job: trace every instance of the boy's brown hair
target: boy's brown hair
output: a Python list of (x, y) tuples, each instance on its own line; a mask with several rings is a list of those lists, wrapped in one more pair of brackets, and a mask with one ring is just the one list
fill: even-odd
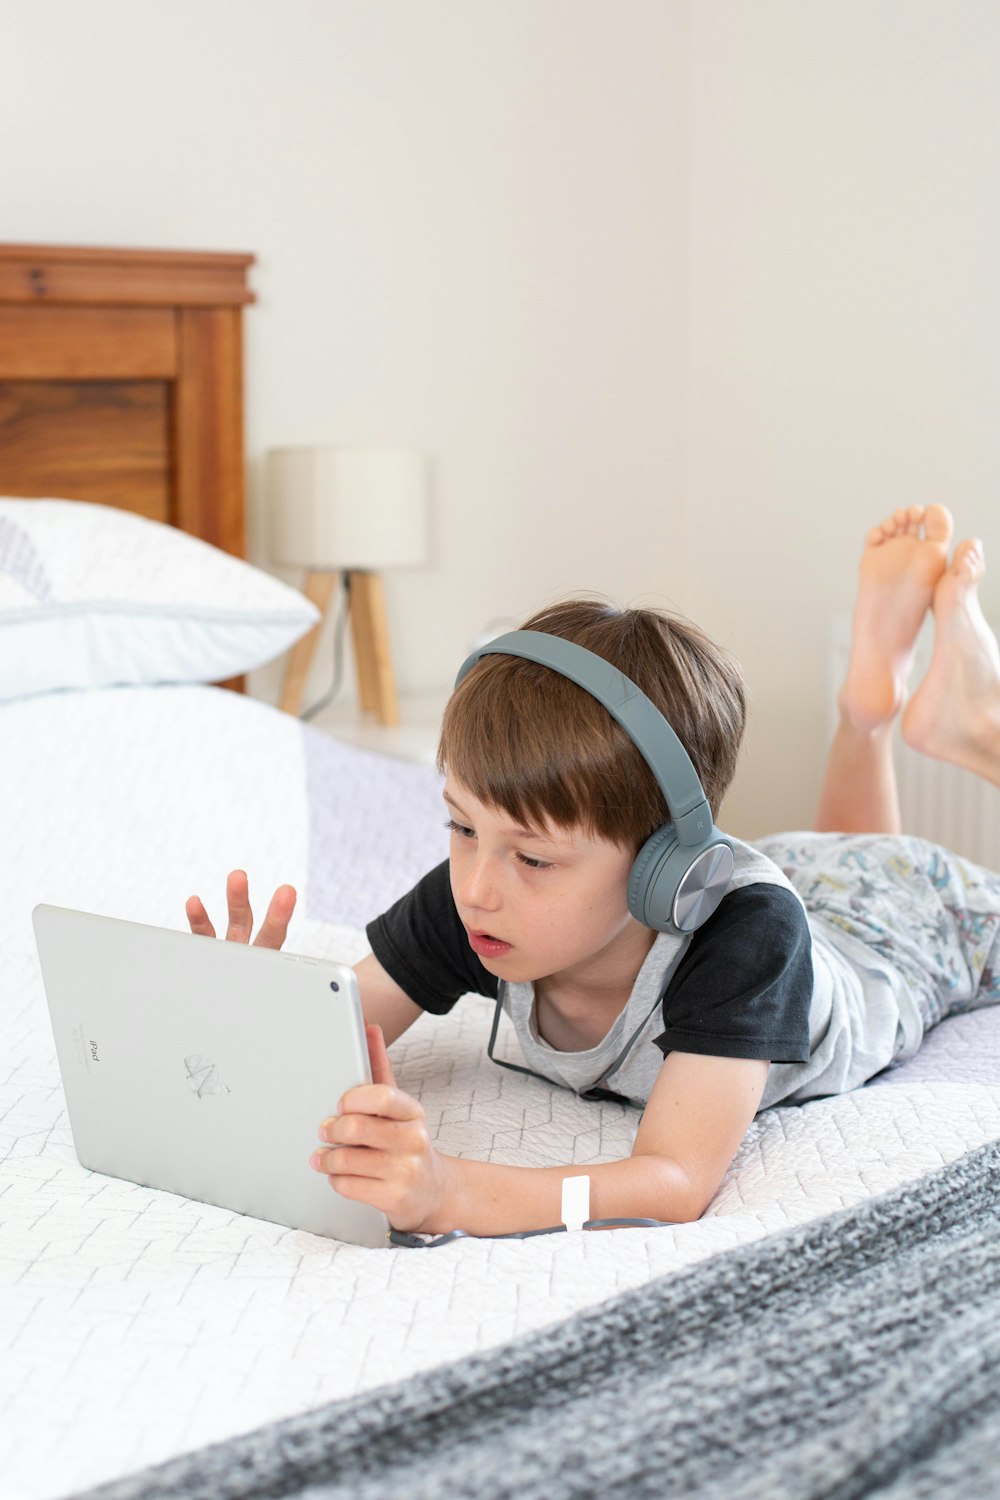
[[(589, 833), (635, 851), (669, 818), (663, 794), (639, 750), (602, 705), (586, 691), (549, 668), (515, 656), (484, 656), (459, 684), (446, 706), (438, 752), (438, 766), (453, 773), (479, 800), (531, 828), (581, 826)], [(691, 758), (715, 817), (734, 773), (746, 719), (746, 702), (741, 674), (735, 661), (688, 620), (651, 609), (619, 609), (604, 602), (578, 599), (550, 606), (531, 617), (522, 628), (565, 637), (607, 660), (635, 682), (667, 718)]]

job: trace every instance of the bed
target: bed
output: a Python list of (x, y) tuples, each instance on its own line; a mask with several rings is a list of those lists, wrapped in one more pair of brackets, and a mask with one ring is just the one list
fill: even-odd
[[(118, 497), (113, 512), (89, 489), (55, 505), (6, 480), (0, 424), (0, 495), (0, 557), (0, 759), (0, 995), (7, 1045), (0, 1082), (0, 1320), (6, 1348), (0, 1379), (0, 1489), (11, 1500), (100, 1495), (457, 1494), (986, 1494), (981, 1478), (1000, 1451), (1000, 1363), (992, 1326), (998, 1286), (995, 1203), (1000, 1122), (1000, 1011), (978, 1011), (942, 1024), (915, 1058), (853, 1094), (759, 1115), (707, 1213), (697, 1224), (453, 1243), (436, 1249), (359, 1249), (90, 1173), (75, 1161), (29, 922), (40, 900), (183, 929), (185, 897), (197, 890), (218, 913), (227, 870), (244, 866), (259, 905), (284, 880), (300, 892), (288, 948), (355, 961), (365, 950), (363, 924), (445, 853), (438, 775), (431, 768), (354, 749), (260, 702), (220, 687), (309, 629), (313, 616), (299, 596), (230, 556), (228, 550)], [(423, 1018), (392, 1050), (399, 1082), (421, 1100), (443, 1151), (504, 1162), (589, 1164), (628, 1153), (639, 1115), (621, 1104), (584, 1102), (485, 1059), (491, 1007), (470, 996), (447, 1018)], [(81, 666), (66, 643), (83, 617), (101, 649)]]

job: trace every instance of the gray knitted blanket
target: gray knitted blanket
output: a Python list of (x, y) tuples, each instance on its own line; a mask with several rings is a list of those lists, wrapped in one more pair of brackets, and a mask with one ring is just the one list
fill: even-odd
[[(695, 1497), (704, 1500), (839, 1500), (866, 1495), (888, 1500), (982, 1500), (1000, 1493), (1000, 1143), (993, 1143), (900, 1190), (646, 1285), (539, 1333), (358, 1398), (330, 1405), (88, 1492), (88, 1500), (227, 1500), (287, 1496), (302, 1500), (567, 1500), (571, 1497)], [(449, 1254), (445, 1247), (401, 1253)]]

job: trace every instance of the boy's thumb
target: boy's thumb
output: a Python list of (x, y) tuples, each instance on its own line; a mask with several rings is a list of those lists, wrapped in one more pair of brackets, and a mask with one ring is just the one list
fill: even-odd
[(396, 1087), (396, 1082), (384, 1039), (382, 1027), (367, 1022), (365, 1028), (373, 1083)]

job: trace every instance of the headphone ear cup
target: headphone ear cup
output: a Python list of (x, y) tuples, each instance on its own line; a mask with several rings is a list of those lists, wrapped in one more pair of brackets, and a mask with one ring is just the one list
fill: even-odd
[(670, 932), (675, 930), (670, 914), (677, 885), (664, 903), (666, 889), (657, 892), (656, 910), (651, 900), (663, 863), (677, 846), (677, 838), (672, 821), (656, 830), (639, 850), (630, 873), (627, 888), (627, 899), (630, 912), (639, 922), (656, 930)]
[(712, 836), (699, 845), (679, 845), (672, 823), (656, 831), (640, 850), (629, 876), (627, 895), (629, 910), (636, 919), (656, 931), (683, 935), (692, 932), (713, 914), (728, 889), (734, 869), (734, 851), (729, 841), (715, 829)]

